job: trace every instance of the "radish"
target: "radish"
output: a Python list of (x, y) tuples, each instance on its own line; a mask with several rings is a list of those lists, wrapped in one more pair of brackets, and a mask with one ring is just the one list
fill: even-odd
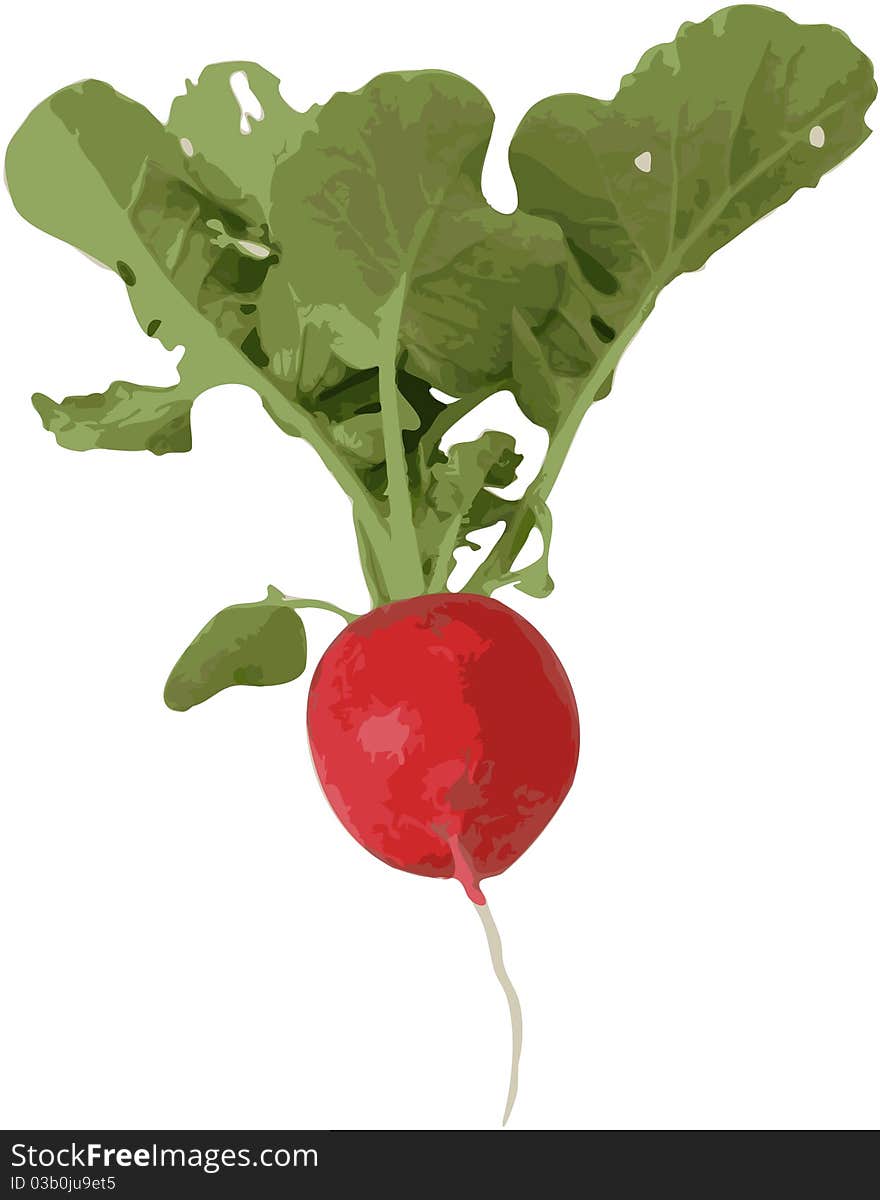
[(444, 594), (418, 597), (381, 607), (351, 623), (328, 648), (314, 673), (308, 700), (308, 730), (313, 760), (325, 794), (345, 827), (369, 851), (393, 867), (428, 877), (458, 879), (474, 903), (485, 904), (479, 882), (506, 870), (528, 848), (556, 812), (574, 780), (579, 741), (577, 708), (571, 686), (558, 658), (536, 629), (506, 605), (480, 595)]
[[(774, 10), (747, 5), (725, 9), (644, 55), (612, 101), (570, 93), (541, 99), (523, 118), (509, 147), (519, 206), (499, 213), (482, 197), (481, 178), (494, 116), (484, 95), (447, 71), (390, 72), (303, 114), (285, 105), (277, 78), (254, 63), (215, 63), (174, 100), (166, 124), (104, 83), (88, 80), (57, 92), (32, 112), (10, 143), (5, 168), (14, 203), (24, 217), (115, 271), (144, 332), (170, 350), (183, 346), (178, 383), (162, 388), (119, 381), (89, 395), (32, 398), (45, 426), (62, 446), (174, 453), (191, 449), (191, 408), (200, 394), (227, 382), (252, 387), (279, 428), (311, 446), (351, 502), (357, 548), (371, 609), (367, 614), (269, 588), (264, 599), (221, 609), (183, 651), (164, 688), (169, 708), (184, 711), (235, 685), (266, 686), (291, 681), (307, 668), (304, 610), (323, 607), (347, 623), (316, 668), (308, 699), (308, 737), (320, 784), (346, 830), (383, 863), (424, 877), (458, 879), (480, 916), (510, 1009), (513, 1046), (505, 1123), (516, 1095), (522, 1017), (481, 884), (513, 864), (551, 820), (573, 783), (580, 731), (574, 694), (561, 664), (538, 631), (492, 595), (508, 585), (539, 599), (550, 594), (551, 494), (586, 412), (608, 393), (621, 358), (666, 286), (849, 156), (870, 133), (863, 118), (876, 93), (870, 61), (837, 28), (798, 25)], [(513, 436), (500, 429), (457, 443), (449, 435), (485, 398), (504, 389), (547, 437), (539, 469), (514, 493), (522, 461)], [(462, 592), (451, 591), (454, 569), (488, 544)], [(302, 520), (321, 518), (314, 501), (301, 495)]]
[(503, 968), (499, 938), (479, 883), (508, 869), (531, 844), (556, 812), (574, 780), (579, 744), (578, 714), (571, 686), (558, 658), (536, 629), (504, 604), (476, 594), (426, 595), (381, 607), (351, 623), (328, 648), (314, 674), (308, 699), (308, 731), (313, 760), (325, 794), (343, 825), (366, 849), (393, 867), (428, 877), (457, 878), (483, 918), (496, 971), (507, 993), (513, 1027), (513, 1052), (505, 1124), (515, 1100), (521, 1033), (520, 1004)]

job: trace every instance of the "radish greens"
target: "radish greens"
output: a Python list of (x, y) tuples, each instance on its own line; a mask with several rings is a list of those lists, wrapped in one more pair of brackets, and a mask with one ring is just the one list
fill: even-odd
[[(549, 495), (587, 409), (609, 391), (616, 366), (662, 290), (677, 275), (700, 268), (715, 251), (848, 156), (869, 134), (863, 115), (876, 93), (870, 63), (843, 33), (829, 26), (801, 26), (771, 9), (739, 5), (682, 28), (675, 40), (647, 52), (610, 101), (565, 94), (540, 101), (523, 117), (509, 151), (520, 207), (502, 214), (486, 203), (480, 181), (494, 116), (484, 96), (464, 79), (441, 71), (389, 73), (300, 114), (285, 104), (276, 77), (252, 62), (215, 63), (173, 103), (167, 125), (105, 83), (89, 81), (60, 90), (30, 114), (8, 148), (7, 176), (13, 201), (26, 219), (116, 271), (144, 332), (170, 349), (184, 346), (177, 384), (163, 389), (120, 380), (90, 395), (33, 399), (45, 426), (64, 447), (181, 452), (191, 448), (190, 412), (199, 394), (221, 383), (252, 387), (280, 429), (309, 442), (351, 500), (362, 566), (373, 605), (447, 588), (456, 553), (478, 531), (502, 523), (504, 530), (465, 588), (486, 595), (509, 582), (538, 597), (551, 591)], [(522, 497), (514, 501), (495, 494), (515, 477), (520, 460), (510, 434), (493, 430), (444, 452), (440, 443), (460, 417), (503, 388), (550, 437), (546, 460)], [(233, 627), (266, 615), (259, 603), (224, 610), (206, 632), (214, 677), (219, 629), (228, 627), (230, 661), (219, 674), (229, 682), (275, 683), (273, 639), (242, 632), (252, 663)], [(262, 111), (243, 117), (230, 82), (243, 72)], [(513, 567), (534, 527), (544, 543), (536, 562)], [(215, 680), (186, 693), (194, 702), (215, 690)]]

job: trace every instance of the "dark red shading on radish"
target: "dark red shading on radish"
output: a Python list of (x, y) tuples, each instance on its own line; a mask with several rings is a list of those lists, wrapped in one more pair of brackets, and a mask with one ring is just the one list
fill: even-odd
[(313, 759), (325, 794), (346, 828), (369, 851), (393, 867), (425, 876), (460, 879), (472, 901), (484, 903), (479, 881), (503, 872), (528, 848), (558, 809), (574, 778), (579, 750), (579, 727), (575, 699), (564, 669), (548, 643), (526, 620), (500, 602), (474, 594), (443, 594), (417, 597), (380, 607), (350, 624), (329, 647), (314, 673), (308, 701), (308, 730)]

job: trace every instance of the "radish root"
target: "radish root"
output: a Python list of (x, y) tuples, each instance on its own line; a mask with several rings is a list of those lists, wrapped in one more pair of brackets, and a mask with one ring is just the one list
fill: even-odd
[(509, 1086), (502, 1124), (506, 1125), (511, 1113), (517, 1095), (518, 1085), (518, 1074), (522, 1043), (522, 1011), (518, 996), (504, 966), (501, 940), (488, 904), (484, 902), (474, 905), (479, 915), (485, 931), (494, 972), (505, 994), (510, 1011), (512, 1042), (511, 1064)]

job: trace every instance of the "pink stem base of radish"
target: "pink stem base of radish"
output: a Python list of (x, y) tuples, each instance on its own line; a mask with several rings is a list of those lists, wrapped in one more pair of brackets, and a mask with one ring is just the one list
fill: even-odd
[(494, 972), (504, 992), (510, 1011), (512, 1042), (511, 1064), (509, 1085), (502, 1125), (506, 1125), (511, 1114), (518, 1090), (518, 1074), (522, 1043), (522, 1012), (519, 999), (505, 968), (500, 937), (489, 907), (482, 896), (480, 902), (474, 901), (474, 906), (479, 916), (485, 931)]
[(453, 877), (461, 883), (469, 899), (476, 905), (485, 905), (486, 901), (479, 885), (479, 880), (474, 870), (471, 860), (461, 845), (459, 837), (456, 833), (447, 839), (453, 861), (454, 869)]

